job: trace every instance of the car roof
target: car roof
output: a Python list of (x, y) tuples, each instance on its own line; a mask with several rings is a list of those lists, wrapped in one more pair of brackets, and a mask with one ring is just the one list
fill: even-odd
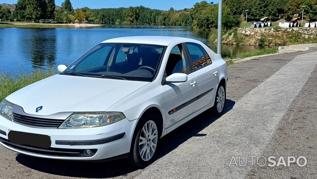
[(159, 45), (163, 46), (167, 46), (175, 44), (183, 43), (188, 42), (197, 43), (201, 43), (197, 40), (182, 37), (164, 36), (129, 36), (127, 37), (123, 37), (115, 38), (103, 41), (102, 43), (127, 43), (144, 44)]

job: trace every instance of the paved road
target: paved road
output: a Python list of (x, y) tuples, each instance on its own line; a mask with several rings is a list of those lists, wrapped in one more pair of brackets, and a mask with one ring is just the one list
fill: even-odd
[[(129, 165), (127, 160), (123, 160), (105, 163), (79, 163), (38, 159), (16, 154), (0, 147), (0, 178), (50, 178), (77, 177), (102, 178), (107, 177), (130, 178), (243, 178), (316, 178), (317, 174), (317, 122), (316, 118), (317, 114), (317, 70), (316, 66), (317, 60), (317, 52), (311, 51), (304, 54), (297, 53), (280, 55), (253, 60), (233, 65), (229, 69), (231, 77), (228, 86), (228, 99), (227, 113), (219, 119), (213, 117), (210, 112), (206, 112), (166, 137), (162, 142), (158, 161), (143, 170), (136, 170)], [(297, 156), (302, 155), (308, 158), (308, 165), (302, 168), (294, 166), (272, 168), (249, 164), (244, 166), (234, 166), (231, 159), (267, 156)]]
[(260, 176), (263, 178), (280, 178), (281, 175), (285, 178), (317, 178), (317, 89), (317, 68), (316, 66), (308, 81), (302, 90), (298, 95), (277, 127), (271, 140), (264, 150), (262, 156), (306, 156), (308, 161), (308, 166), (303, 168), (292, 165), (291, 167), (281, 167), (275, 168), (254, 166), (252, 170), (249, 171), (248, 178), (253, 178)]

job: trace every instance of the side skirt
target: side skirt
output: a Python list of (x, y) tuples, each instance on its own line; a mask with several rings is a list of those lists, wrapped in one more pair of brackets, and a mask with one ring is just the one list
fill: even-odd
[(177, 128), (181, 126), (192, 119), (204, 112), (210, 109), (214, 105), (210, 104), (209, 104), (197, 111), (184, 118), (171, 126), (167, 128), (165, 128), (161, 137), (165, 136), (166, 135), (171, 132)]

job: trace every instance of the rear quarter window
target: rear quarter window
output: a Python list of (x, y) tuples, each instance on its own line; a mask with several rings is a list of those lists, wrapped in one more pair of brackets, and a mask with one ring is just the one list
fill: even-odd
[(203, 47), (201, 45), (192, 43), (187, 43), (186, 46), (190, 57), (192, 62), (191, 66), (192, 70), (192, 71), (196, 71), (209, 65), (212, 64), (212, 61), (210, 57)]

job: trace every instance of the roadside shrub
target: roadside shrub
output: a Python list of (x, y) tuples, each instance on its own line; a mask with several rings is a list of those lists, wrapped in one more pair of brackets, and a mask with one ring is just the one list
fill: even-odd
[(258, 45), (259, 48), (261, 49), (265, 48), (266, 44), (266, 40), (264, 36), (262, 35), (259, 40)]

